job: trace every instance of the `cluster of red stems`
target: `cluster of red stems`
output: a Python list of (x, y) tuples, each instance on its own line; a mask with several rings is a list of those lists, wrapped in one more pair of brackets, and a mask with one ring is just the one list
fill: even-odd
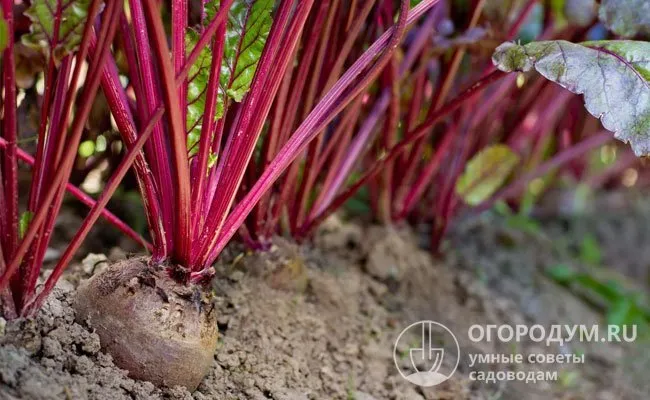
[[(207, 45), (212, 51), (203, 115), (215, 115), (229, 10), (234, 0), (221, 0), (215, 17), (201, 24), (195, 47), (186, 49), (191, 1), (171, 0), (171, 32), (166, 32), (158, 1), (91, 0), (79, 47), (56, 63), (52, 53), (47, 59), (35, 156), (17, 148), (16, 77), (13, 36), (2, 54), (2, 98), (0, 208), (0, 300), (3, 315), (9, 318), (33, 313), (42, 304), (100, 215), (151, 251), (153, 261), (182, 266), (181, 281), (198, 282), (212, 277), (212, 265), (235, 233), (252, 248), (264, 248), (272, 236), (280, 232), (301, 240), (363, 187), (369, 188), (371, 209), (377, 220), (390, 224), (409, 219), (433, 223), (432, 248), (436, 248), (451, 219), (463, 206), (453, 188), (468, 159), (489, 144), (506, 143), (527, 162), (514, 179), (478, 208), (486, 209), (499, 200), (517, 198), (530, 180), (562, 167), (579, 177), (585, 171), (583, 156), (610, 140), (609, 133), (592, 134), (580, 100), (541, 78), (519, 87), (515, 77), (495, 71), (488, 57), (467, 57), (467, 49), (461, 45), (442, 51), (436, 47), (437, 26), (450, 18), (450, 1), (424, 0), (410, 10), (410, 0), (277, 0), (268, 36), (248, 91), (241, 102), (224, 101), (222, 118), (203, 118), (197, 151), (188, 152), (186, 124), (190, 70)], [(96, 201), (68, 183), (94, 99), (101, 87), (126, 150), (123, 158)], [(43, 260), (66, 190), (89, 206), (90, 212), (43, 285), (37, 285)], [(150, 244), (104, 207), (132, 166), (139, 184), (151, 237)], [(537, 2), (529, 0), (498, 37), (501, 41), (514, 40)], [(33, 166), (26, 211), (19, 209), (18, 161)], [(542, 39), (581, 39), (585, 29), (554, 30), (552, 18), (546, 18)], [(9, 32), (17, 36), (14, 0), (1, 0)], [(478, 26), (485, 0), (474, 0), (464, 30)], [(54, 14), (58, 17), (71, 1), (58, 0)], [(127, 70), (118, 68), (117, 51), (126, 57)], [(19, 219), (28, 211), (29, 223), (21, 233)], [(548, 155), (548, 143), (557, 137), (556, 151)], [(618, 170), (635, 162), (631, 157), (622, 159)]]

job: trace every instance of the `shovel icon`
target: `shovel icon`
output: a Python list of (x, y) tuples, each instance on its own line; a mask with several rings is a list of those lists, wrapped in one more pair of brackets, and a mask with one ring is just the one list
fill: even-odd
[[(422, 323), (422, 335), (421, 348), (412, 348), (409, 350), (411, 363), (415, 371), (420, 373), (424, 372), (429, 373), (436, 373), (441, 366), (444, 354), (444, 348), (436, 348), (432, 347), (431, 339), (432, 323), (430, 322)], [(424, 366), (424, 370), (422, 372), (419, 366)], [(426, 369), (428, 365), (432, 366), (427, 370)]]

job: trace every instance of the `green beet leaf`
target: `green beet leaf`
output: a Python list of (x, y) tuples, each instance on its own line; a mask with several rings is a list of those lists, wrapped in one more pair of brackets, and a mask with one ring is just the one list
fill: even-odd
[[(271, 13), (274, 6), (274, 0), (235, 0), (229, 12), (226, 33), (226, 40), (223, 59), (219, 79), (219, 93), (217, 103), (216, 119), (221, 118), (229, 100), (240, 102), (249, 90), (272, 24), (272, 18)], [(210, 49), (205, 49), (192, 68), (189, 75), (191, 79), (188, 86), (188, 115), (187, 119), (188, 145), (191, 155), (197, 153), (201, 127), (201, 121), (205, 107), (205, 98), (209, 74), (210, 63), (212, 55)], [(214, 18), (219, 8), (219, 1), (213, 1), (206, 4), (206, 13), (208, 22)], [(190, 51), (198, 39), (197, 32), (190, 31), (187, 36), (187, 47)]]
[(470, 205), (477, 205), (488, 199), (491, 196), (500, 188), (519, 162), (519, 156), (506, 145), (499, 144), (487, 147), (475, 155), (467, 164), (463, 173), (456, 183), (456, 193), (466, 203)]
[(646, 156), (650, 154), (650, 43), (637, 41), (595, 41), (578, 44), (565, 41), (543, 41), (520, 45), (506, 42), (498, 47), (493, 55), (493, 63), (501, 70), (506, 72), (535, 70), (548, 79), (577, 94), (583, 94), (586, 108), (592, 115), (600, 119), (604, 127), (613, 132), (619, 140), (630, 143), (637, 156)]
[[(27, 46), (44, 51), (46, 55), (52, 54), (56, 62), (78, 49), (87, 17), (90, 0), (33, 0), (30, 7), (25, 11), (25, 15), (31, 20), (30, 32), (22, 36), (22, 42)], [(55, 18), (60, 15), (61, 20), (59, 29), (55, 30)]]
[[(187, 143), (190, 155), (195, 155), (198, 151), (198, 142), (199, 142), (206, 99), (206, 93), (210, 70), (210, 64), (212, 56), (211, 50), (206, 46), (201, 52), (196, 62), (190, 67), (187, 94), (187, 111), (186, 128), (188, 136)], [(199, 34), (192, 30), (188, 30), (186, 37), (186, 47), (190, 52), (199, 39)], [(217, 102), (215, 119), (221, 118), (224, 110), (224, 99), (220, 92), (217, 98)]]
[(230, 11), (227, 31), (224, 62), (226, 68), (222, 70), (223, 77), (222, 86), (226, 87), (227, 94), (238, 103), (248, 91), (252, 81), (272, 24), (271, 12), (274, 5), (274, 0), (240, 0), (235, 1)]

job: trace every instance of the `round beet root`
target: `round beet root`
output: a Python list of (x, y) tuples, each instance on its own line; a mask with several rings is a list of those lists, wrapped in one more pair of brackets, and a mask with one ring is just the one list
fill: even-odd
[(128, 259), (115, 264), (80, 285), (75, 301), (77, 320), (87, 322), (99, 335), (102, 348), (112, 356), (116, 365), (129, 371), (129, 377), (150, 381), (154, 384), (168, 386), (182, 385), (193, 391), (199, 384), (212, 364), (218, 334), (215, 311), (202, 295), (201, 289), (197, 286), (179, 284), (169, 277), (163, 267), (149, 265), (148, 258)]

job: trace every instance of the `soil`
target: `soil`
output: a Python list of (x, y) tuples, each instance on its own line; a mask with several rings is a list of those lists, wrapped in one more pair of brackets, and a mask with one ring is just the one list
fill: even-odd
[[(649, 346), (642, 341), (629, 345), (573, 342), (560, 346), (528, 341), (516, 343), (471, 342), (466, 333), (471, 325), (592, 324), (602, 323), (602, 312), (547, 278), (544, 269), (573, 257), (566, 246), (573, 231), (564, 223), (542, 223), (542, 232), (534, 233), (511, 227), (503, 218), (488, 213), (460, 224), (447, 238), (443, 259), (435, 259), (417, 245), (419, 237), (407, 229), (362, 226), (332, 218), (325, 223), (311, 246), (299, 246), (278, 238), (268, 253), (250, 253), (233, 245), (222, 258), (213, 287), (220, 337), (212, 369), (193, 394), (182, 387), (163, 388), (129, 378), (126, 372), (115, 367), (110, 356), (102, 352), (98, 335), (76, 321), (71, 305), (79, 281), (127, 255), (116, 249), (107, 256), (92, 254), (70, 268), (35, 319), (7, 322), (0, 320), (0, 399), (264, 399), (285, 400), (322, 399), (370, 400), (477, 399), (650, 399), (646, 373), (650, 363)], [(585, 364), (542, 365), (523, 363), (505, 368), (515, 371), (534, 372), (542, 368), (558, 372), (559, 380), (533, 383), (510, 381), (484, 385), (469, 379), (468, 357), (462, 357), (457, 372), (446, 382), (433, 388), (420, 388), (401, 378), (394, 364), (393, 351), (396, 338), (405, 327), (418, 320), (435, 320), (447, 326), (458, 338), (461, 354), (528, 353), (585, 354)], [(455, 345), (447, 340), (440, 344), (449, 351)], [(499, 371), (505, 367), (491, 364), (485, 368)], [(630, 232), (618, 232), (619, 242)], [(453, 367), (445, 357), (442, 368)], [(631, 224), (623, 223), (609, 229), (620, 229)], [(608, 243), (602, 243), (606, 257)]]

